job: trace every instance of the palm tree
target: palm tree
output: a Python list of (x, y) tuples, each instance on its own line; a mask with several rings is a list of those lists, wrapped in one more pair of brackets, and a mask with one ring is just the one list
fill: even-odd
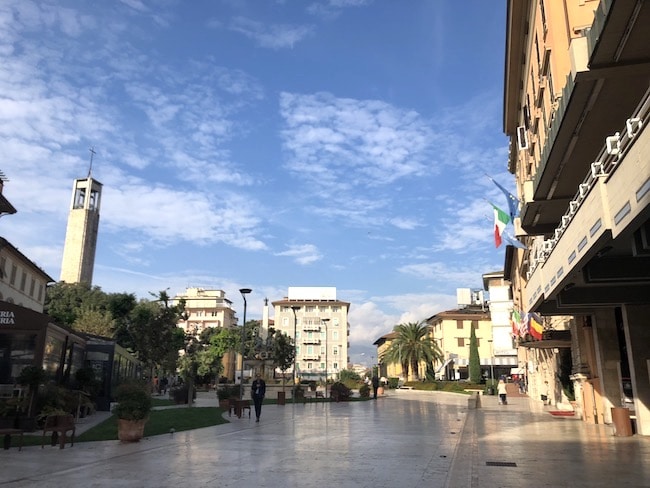
[(429, 329), (425, 321), (420, 322), (412, 322), (395, 326), (393, 330), (397, 335), (382, 356), (382, 362), (401, 364), (407, 380), (409, 379), (409, 372), (412, 372), (412, 376), (414, 380), (419, 380), (419, 363), (424, 362), (428, 365), (432, 365), (436, 362), (442, 360), (443, 355), (438, 346), (428, 334)]

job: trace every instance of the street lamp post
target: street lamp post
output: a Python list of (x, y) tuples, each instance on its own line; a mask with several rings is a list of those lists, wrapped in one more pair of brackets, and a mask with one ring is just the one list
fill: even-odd
[(252, 290), (248, 288), (243, 288), (239, 290), (241, 294), (244, 301), (244, 309), (242, 329), (242, 333), (241, 356), (240, 384), (240, 400), (244, 399), (243, 398), (244, 363), (245, 349), (245, 334), (246, 314), (247, 306), (246, 295), (252, 292)]
[(328, 326), (329, 318), (325, 318), (321, 321), (325, 323), (325, 394), (325, 398), (328, 398), (328, 341)]
[(294, 350), (293, 373), (293, 387), (295, 388), (297, 376), (296, 373), (296, 368), (297, 346), (297, 321), (296, 310), (300, 310), (301, 306), (292, 306), (291, 308), (293, 312), (294, 318)]

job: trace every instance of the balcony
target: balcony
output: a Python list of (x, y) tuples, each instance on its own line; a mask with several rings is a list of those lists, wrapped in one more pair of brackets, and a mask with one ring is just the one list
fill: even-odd
[(621, 2), (601, 1), (591, 28), (585, 31), (585, 36), (572, 40), (570, 48), (572, 68), (566, 79), (565, 86), (552, 114), (538, 169), (534, 176), (532, 198), (527, 198), (521, 212), (521, 226), (530, 235), (550, 234), (561, 222), (561, 218), (583, 176), (597, 158), (600, 142), (619, 128), (634, 109), (648, 87), (650, 72), (650, 46), (645, 27), (650, 24), (650, 3), (646, 2), (636, 8), (636, 2)]
[(305, 354), (301, 359), (304, 361), (320, 361), (320, 355), (316, 354)]
[(302, 342), (303, 344), (308, 345), (319, 345), (321, 344), (321, 340), (318, 338), (304, 338)]
[(650, 294), (650, 186), (650, 128), (650, 88), (640, 104), (619, 131), (606, 137), (603, 146), (559, 219), (560, 224), (553, 230), (551, 238), (545, 240), (531, 255), (526, 287), (523, 291), (523, 303), (527, 309), (549, 314), (565, 314), (578, 313), (588, 307), (603, 306), (624, 303), (646, 303)]

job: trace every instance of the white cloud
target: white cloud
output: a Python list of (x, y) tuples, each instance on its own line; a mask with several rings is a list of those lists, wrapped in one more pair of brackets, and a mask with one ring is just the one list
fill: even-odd
[(288, 250), (275, 253), (276, 256), (286, 256), (294, 258), (295, 261), (300, 264), (305, 265), (321, 260), (322, 256), (317, 247), (312, 244), (290, 244)]
[(311, 34), (313, 30), (313, 26), (301, 25), (296, 26), (285, 24), (267, 24), (244, 17), (239, 16), (232, 19), (229, 25), (230, 29), (256, 41), (259, 46), (272, 49), (293, 48), (294, 44), (302, 40)]

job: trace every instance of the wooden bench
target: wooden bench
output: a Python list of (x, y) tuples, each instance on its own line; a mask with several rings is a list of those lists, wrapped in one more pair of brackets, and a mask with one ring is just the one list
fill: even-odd
[(42, 443), (42, 447), (43, 449), (47, 433), (51, 432), (51, 445), (55, 446), (58, 440), (60, 449), (64, 449), (67, 436), (67, 432), (71, 431), (72, 433), (70, 437), (71, 445), (72, 447), (74, 445), (75, 425), (74, 416), (70, 414), (66, 415), (50, 415), (46, 417), (45, 423), (43, 428)]
[(20, 451), (22, 450), (23, 442), (23, 435), (24, 431), (20, 429), (8, 428), (2, 428), (0, 431), (0, 436), (4, 436), (4, 449), (9, 449), (11, 446), (11, 436), (18, 435), (20, 439), (19, 450)]
[(240, 419), (244, 410), (248, 409), (249, 417), (250, 419), (251, 415), (251, 408), (250, 401), (248, 400), (230, 399), (229, 406), (229, 417), (233, 412)]

